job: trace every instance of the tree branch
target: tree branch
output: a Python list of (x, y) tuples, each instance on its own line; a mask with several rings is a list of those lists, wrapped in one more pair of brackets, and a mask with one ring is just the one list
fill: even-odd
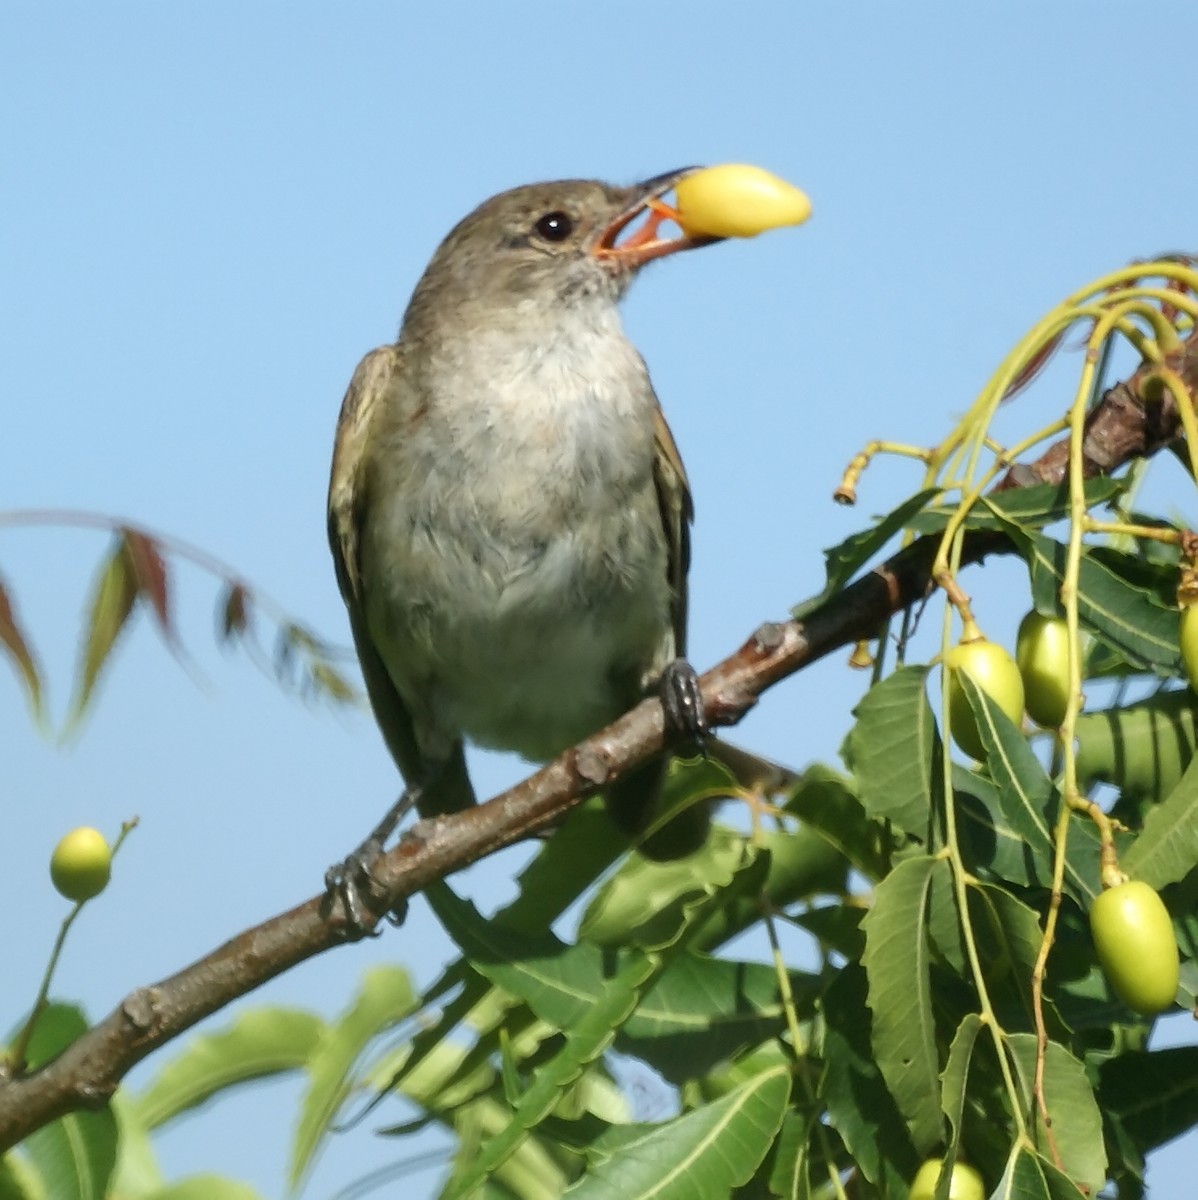
[[(130, 993), (117, 1008), (55, 1059), (29, 1075), (0, 1079), (0, 1153), (67, 1111), (104, 1105), (132, 1065), (197, 1022), (302, 961), (363, 934), (348, 927), (342, 912), (321, 894), (246, 931), (173, 976)], [(374, 869), (379, 891), (370, 903), (374, 923), (431, 883), (559, 819), (585, 797), (616, 780), (664, 748), (662, 709), (657, 700), (647, 700), (615, 723), (571, 749), (509, 791), (464, 813), (417, 822)], [(713, 725), (731, 725), (773, 684), (839, 648), (873, 636), (888, 617), (925, 598), (931, 587), (929, 572), (939, 538), (921, 538), (823, 603), (804, 620), (765, 624), (741, 648), (701, 677), (702, 694)], [(1153, 453), (1178, 437), (1178, 419), (1172, 399), (1150, 386), (1150, 369), (1145, 367), (1108, 391), (1087, 422), (1086, 474), (1109, 472), (1134, 457)], [(1000, 488), (1064, 479), (1068, 448), (1062, 440), (1033, 464), (1012, 468)], [(1013, 549), (1003, 534), (974, 531), (965, 538), (964, 564)], [(1198, 335), (1190, 336), (1168, 363), (1193, 391), (1198, 383)]]

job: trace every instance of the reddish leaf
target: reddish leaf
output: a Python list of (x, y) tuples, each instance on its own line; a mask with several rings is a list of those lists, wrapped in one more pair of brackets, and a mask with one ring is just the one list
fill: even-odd
[(0, 645), (6, 650), (18, 669), (26, 688), (30, 704), (36, 718), (40, 721), (43, 717), (40, 673), (27, 641), (18, 623), (4, 582), (0, 578)]
[(132, 571), (138, 593), (148, 601), (164, 638), (171, 647), (178, 649), (179, 639), (172, 620), (170, 585), (167, 564), (155, 540), (126, 526), (119, 530)]
[(76, 699), (73, 706), (71, 724), (77, 723), (87, 707), (99, 675), (132, 611), (139, 592), (131, 557), (127, 552), (124, 538), (118, 536), (118, 541), (98, 577), (93, 594), (81, 658)]
[(223, 594), (223, 602), (220, 606), (220, 628), (221, 640), (226, 643), (241, 636), (249, 627), (249, 614), (248, 593), (243, 583), (231, 582)]

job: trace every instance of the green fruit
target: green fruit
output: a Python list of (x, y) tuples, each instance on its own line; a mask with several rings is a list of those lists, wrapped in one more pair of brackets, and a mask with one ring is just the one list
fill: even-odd
[[(957, 1160), (952, 1169), (947, 1200), (985, 1200), (985, 1190), (981, 1177), (975, 1169)], [(943, 1161), (937, 1157), (923, 1162), (912, 1182), (909, 1193), (909, 1200), (933, 1200)]]
[(1100, 964), (1113, 990), (1128, 1007), (1144, 1015), (1156, 1015), (1173, 1005), (1179, 983), (1179, 955), (1171, 919), (1157, 892), (1145, 882), (1132, 880), (1103, 891), (1094, 902), (1090, 911), (1091, 931)]
[(1070, 696), (1068, 624), (1063, 618), (1047, 617), (1033, 611), (1025, 616), (1019, 627), (1016, 648), (1016, 660), (1023, 682), (1027, 712), (1038, 724), (1047, 728), (1058, 728), (1063, 721)]
[(988, 695), (1016, 725), (1020, 722), (1024, 709), (1024, 690), (1019, 668), (1004, 648), (983, 638), (960, 643), (948, 652), (944, 661), (949, 672), (948, 705), (952, 736), (962, 751), (975, 759), (983, 759), (986, 754), (972, 709), (959, 680), (961, 671), (969, 676), (977, 688)]
[(1179, 630), (1179, 642), (1184, 669), (1191, 687), (1198, 691), (1198, 606), (1192, 605), (1184, 608), (1181, 612)]
[(55, 888), (67, 899), (80, 902), (93, 898), (105, 889), (110, 877), (111, 852), (103, 835), (91, 827), (80, 827), (65, 835), (54, 849), (50, 864), (50, 874)]

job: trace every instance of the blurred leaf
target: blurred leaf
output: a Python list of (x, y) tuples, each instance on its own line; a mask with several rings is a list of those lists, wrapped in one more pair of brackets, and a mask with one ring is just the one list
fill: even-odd
[[(38, 1129), (24, 1140), (22, 1147), (51, 1200), (105, 1200), (117, 1155), (117, 1123), (111, 1111), (105, 1107), (94, 1111), (82, 1110), (70, 1113)], [(35, 1068), (55, 1057), (85, 1033), (88, 1027), (82, 1012), (74, 1006), (51, 1003), (40, 1014), (27, 1049), (29, 1067)]]
[(122, 539), (139, 596), (148, 602), (164, 639), (171, 648), (177, 649), (180, 644), (171, 611), (171, 595), (167, 564), (155, 541), (141, 532), (125, 526), (119, 529), (118, 536)]
[(245, 585), (239, 582), (229, 582), (218, 600), (218, 610), (219, 614), (218, 627), (221, 642), (229, 642), (243, 635), (250, 626), (249, 594)]
[(894, 535), (906, 526), (914, 515), (922, 510), (940, 494), (940, 489), (932, 488), (915, 494), (869, 528), (851, 536), (841, 543), (825, 550), (826, 583), (820, 593), (806, 600), (792, 610), (793, 617), (800, 620), (839, 590), (849, 581), (859, 568), (869, 561)]
[(785, 809), (802, 818), (806, 826), (815, 830), (850, 863), (874, 882), (889, 870), (889, 858), (879, 823), (869, 817), (856, 793), (853, 780), (825, 765), (817, 763), (806, 769), (786, 801)]
[(69, 725), (76, 725), (86, 710), (98, 678), (131, 614), (138, 595), (137, 581), (126, 543), (120, 537), (97, 577), (93, 591), (82, 651), (75, 697)]
[(356, 1062), (374, 1037), (414, 1011), (417, 1001), (407, 973), (396, 966), (375, 966), (365, 973), (357, 995), (341, 1018), (328, 1028), (322, 1040), (309, 1057), (309, 1086), (303, 1099), (288, 1171), (288, 1186), (295, 1192), (314, 1160), (321, 1143), (353, 1086), (352, 1072)]
[(1075, 726), (1078, 741), (1077, 768), (1079, 786), (1089, 788), (1096, 782), (1108, 782), (1119, 788), (1126, 800), (1132, 803), (1160, 800), (1174, 789), (1194, 757), (1196, 741), (1196, 707), (1193, 693), (1188, 688), (1160, 692), (1140, 702), (1121, 707), (1082, 713)]
[(245, 1183), (212, 1174), (197, 1174), (141, 1196), (137, 1200), (261, 1200), (260, 1193)]
[(1013, 1148), (1006, 1170), (998, 1188), (991, 1195), (990, 1200), (1078, 1200), (1081, 1195), (1076, 1185), (1050, 1162), (1036, 1154), (1029, 1146), (1018, 1142)]
[(1185, 1133), (1198, 1123), (1198, 1046), (1190, 1045), (1150, 1051), (1127, 1050), (1102, 1064), (1099, 1074), (1099, 1094), (1101, 1110), (1131, 1137), (1141, 1153), (1146, 1154)]
[(917, 1151), (926, 1156), (942, 1138), (943, 1129), (938, 1100), (938, 1063), (929, 973), (929, 954), (926, 933), (927, 914), (933, 872), (948, 868), (947, 861), (921, 856), (900, 863), (877, 887), (873, 906), (863, 922), (867, 945), (862, 960), (869, 978), (868, 1001), (873, 1020), (872, 1039), (878, 1066), (906, 1122)]
[[(1049, 1040), (1046, 1049), (1043, 1086), (1046, 1105), (1051, 1121), (1051, 1135), (1059, 1152), (1064, 1171), (1070, 1177), (1084, 1183), (1093, 1194), (1105, 1182), (1107, 1161), (1103, 1141), (1101, 1115), (1083, 1064), (1058, 1043)], [(1019, 1076), (1028, 1110), (1035, 1112), (1039, 1129), (1038, 1144), (1049, 1144), (1038, 1107), (1033, 1105), (1033, 1086), (1038, 1042), (1034, 1034), (1017, 1033), (1009, 1036), (1006, 1040)]]
[(161, 1069), (148, 1087), (129, 1103), (134, 1115), (149, 1129), (157, 1128), (220, 1092), (238, 1084), (303, 1067), (327, 1030), (321, 1018), (303, 1010), (271, 1006), (245, 1010), (223, 1031), (193, 1036), (181, 1051)]
[(931, 816), (939, 789), (941, 743), (924, 684), (929, 670), (926, 665), (901, 667), (870, 689), (853, 711), (857, 719), (842, 748), (843, 758), (855, 775), (860, 802), (871, 817), (892, 821), (897, 827), (926, 844), (929, 840)]
[(7, 1153), (0, 1160), (0, 1200), (48, 1200), (44, 1183), (24, 1156), (14, 1150)]
[(15, 666), (24, 684), (29, 704), (35, 718), (40, 724), (44, 719), (40, 672), (28, 642), (18, 621), (4, 580), (0, 576), (0, 646), (5, 650)]
[(859, 964), (850, 963), (838, 973), (827, 991), (822, 1008), (826, 1024), (823, 1049), (825, 1068), (820, 1092), (827, 1106), (828, 1120), (837, 1131), (865, 1177), (876, 1184), (882, 1177), (884, 1160), (893, 1161), (908, 1178), (917, 1168), (921, 1157), (916, 1152), (905, 1123), (877, 1064), (871, 1035), (873, 1024), (867, 1004), (867, 978)]
[(616, 1127), (590, 1150), (596, 1161), (584, 1176), (564, 1193), (573, 1200), (703, 1200), (724, 1200), (739, 1186), (747, 1182), (765, 1156), (786, 1114), (790, 1092), (790, 1071), (785, 1065), (768, 1069), (728, 1095), (660, 1126)]
[(1128, 850), (1120, 856), (1121, 867), (1130, 875), (1158, 889), (1185, 877), (1198, 862), (1198, 764), (1192, 763), (1175, 788), (1161, 803), (1150, 808), (1145, 819), (1143, 829)]

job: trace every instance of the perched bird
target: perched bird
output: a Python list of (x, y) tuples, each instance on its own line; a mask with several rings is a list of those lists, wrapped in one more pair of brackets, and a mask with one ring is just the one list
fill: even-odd
[[(625, 188), (577, 179), (518, 187), (489, 199), (458, 224), (439, 246), (409, 302), (398, 341), (368, 353), (353, 376), (339, 416), (329, 493), (328, 527), (336, 571), (376, 720), (422, 816), (458, 811), (475, 801), (463, 756), (463, 739), (545, 761), (618, 717), (662, 682), (683, 711), (694, 677), (684, 659), (691, 502), (685, 471), (642, 360), (623, 332), (617, 305), (641, 267), (652, 259), (719, 240), (704, 235), (661, 236), (662, 196), (693, 167)], [(609, 812), (634, 837), (648, 826), (665, 764), (657, 761), (633, 773), (610, 790)], [(693, 811), (677, 817), (643, 844), (650, 855), (672, 858), (694, 850), (706, 834), (707, 814)], [(395, 810), (358, 853), (369, 856), (395, 825)]]

